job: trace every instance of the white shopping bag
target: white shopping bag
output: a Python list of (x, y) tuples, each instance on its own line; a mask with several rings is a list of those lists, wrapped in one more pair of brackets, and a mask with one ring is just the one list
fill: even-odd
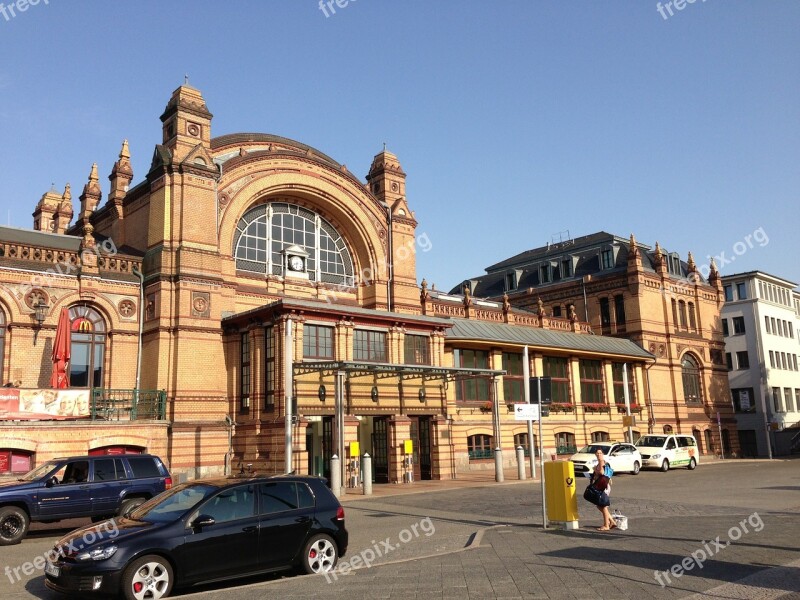
[(628, 529), (628, 518), (620, 513), (617, 508), (612, 516), (612, 517), (616, 525), (619, 530), (623, 531)]

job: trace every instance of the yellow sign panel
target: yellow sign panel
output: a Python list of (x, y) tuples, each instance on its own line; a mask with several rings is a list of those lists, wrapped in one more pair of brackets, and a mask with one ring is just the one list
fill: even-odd
[(632, 427), (636, 425), (635, 418), (635, 416), (623, 416), (622, 421), (623, 426), (626, 427)]
[(405, 440), (404, 443), (404, 453), (407, 454), (412, 454), (413, 452), (413, 441), (411, 440)]
[(350, 457), (356, 457), (360, 455), (360, 446), (358, 441), (354, 441), (350, 443)]

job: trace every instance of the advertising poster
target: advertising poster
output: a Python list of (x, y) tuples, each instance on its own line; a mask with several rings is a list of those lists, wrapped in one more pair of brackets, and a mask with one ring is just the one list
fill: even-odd
[(90, 389), (32, 389), (0, 388), (0, 419), (9, 420), (57, 420), (90, 417)]

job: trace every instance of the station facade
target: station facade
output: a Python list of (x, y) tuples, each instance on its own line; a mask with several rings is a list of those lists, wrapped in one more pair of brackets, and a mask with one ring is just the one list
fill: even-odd
[[(270, 134), (246, 133), (211, 137), (212, 116), (200, 91), (185, 84), (174, 91), (161, 117), (162, 135), (145, 178), (134, 186), (129, 147), (124, 143), (109, 177), (110, 191), (104, 202), (96, 164), (75, 206), (70, 187), (45, 193), (33, 210), (33, 229), (0, 228), (0, 299), (2, 377), (24, 391), (49, 387), (57, 322), (62, 309), (68, 310), (71, 326), (70, 387), (91, 390), (91, 414), (32, 419), (1, 417), (0, 452), (8, 456), (6, 476), (20, 463), (34, 465), (58, 455), (145, 450), (163, 456), (178, 479), (216, 474), (250, 465), (258, 473), (301, 472), (328, 475), (332, 454), (343, 456), (345, 465), (369, 452), (378, 482), (398, 482), (407, 477), (445, 479), (473, 469), (494, 468), (493, 451), (501, 448), (505, 466), (513, 465), (514, 446), (530, 447), (526, 423), (513, 420), (513, 403), (524, 401), (523, 352), (528, 349), (530, 375), (552, 377), (554, 408), (544, 422), (542, 445), (551, 454), (569, 454), (586, 442), (623, 438), (624, 372), (637, 435), (651, 430), (654, 412), (647, 377), (656, 355), (628, 339), (599, 335), (572, 310), (560, 316), (511, 304), (507, 295), (490, 301), (435, 291), (417, 277), (415, 254), (429, 247), (406, 197), (405, 174), (397, 157), (385, 149), (375, 156), (364, 182), (331, 157), (302, 143)], [(139, 406), (144, 398), (156, 398), (146, 411)]]

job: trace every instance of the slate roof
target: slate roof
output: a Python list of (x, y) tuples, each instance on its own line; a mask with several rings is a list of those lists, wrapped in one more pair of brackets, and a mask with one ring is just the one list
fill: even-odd
[(338, 169), (341, 169), (341, 164), (329, 156), (314, 148), (303, 143), (287, 138), (275, 135), (262, 133), (234, 133), (216, 137), (211, 140), (211, 148), (214, 153), (223, 147), (246, 143), (274, 143), (289, 146), (296, 148), (299, 152), (304, 153), (310, 150), (316, 158), (323, 160)]
[(452, 318), (453, 327), (446, 331), (446, 340), (451, 341), (489, 341), (543, 348), (551, 348), (599, 354), (609, 356), (629, 357), (655, 361), (654, 356), (630, 340), (612, 337), (566, 332), (558, 332), (539, 328), (504, 324), (466, 319)]

